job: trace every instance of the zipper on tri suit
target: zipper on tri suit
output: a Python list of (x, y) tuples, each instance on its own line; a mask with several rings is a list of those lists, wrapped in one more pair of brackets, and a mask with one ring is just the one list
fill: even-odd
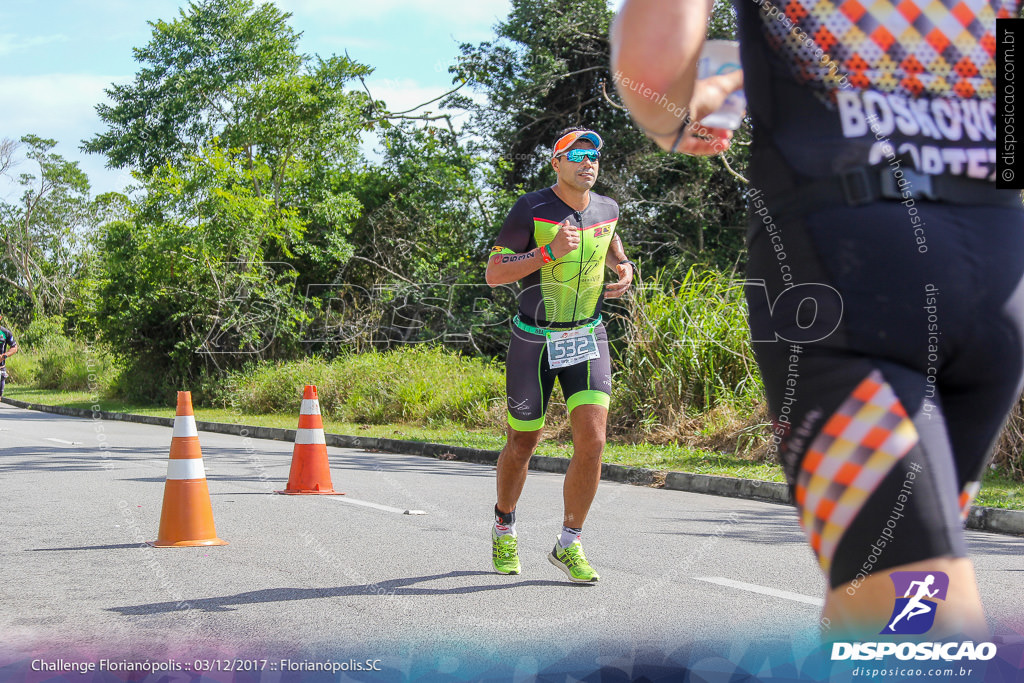
[(572, 318), (573, 322), (577, 320), (577, 314), (580, 288), (582, 280), (582, 275), (584, 252), (584, 242), (585, 232), (583, 229), (583, 213), (586, 209), (582, 211), (574, 211), (575, 217), (579, 223), (580, 233), (580, 247), (579, 245), (580, 259), (577, 275), (577, 282), (576, 295), (574, 301), (574, 308)]

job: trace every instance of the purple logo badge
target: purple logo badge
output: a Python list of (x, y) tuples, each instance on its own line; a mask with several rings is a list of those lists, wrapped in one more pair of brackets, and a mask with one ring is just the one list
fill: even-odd
[(933, 625), (938, 604), (937, 600), (946, 600), (949, 583), (948, 577), (945, 573), (936, 571), (904, 571), (889, 573), (894, 585), (896, 598), (892, 614), (887, 625), (880, 634), (893, 634), (917, 635), (926, 633)]

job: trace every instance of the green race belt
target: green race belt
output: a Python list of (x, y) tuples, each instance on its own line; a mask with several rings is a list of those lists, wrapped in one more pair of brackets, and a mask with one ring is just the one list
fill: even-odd
[(517, 313), (513, 320), (514, 324), (520, 329), (524, 331), (535, 335), (547, 337), (550, 333), (565, 332), (580, 329), (585, 329), (591, 331), (602, 322), (603, 315), (599, 314), (595, 320), (577, 327), (561, 328), (548, 328), (536, 327), (523, 322)]

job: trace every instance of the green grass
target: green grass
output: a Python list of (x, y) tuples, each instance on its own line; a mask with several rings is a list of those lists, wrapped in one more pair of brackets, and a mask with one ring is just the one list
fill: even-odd
[(989, 470), (984, 478), (982, 488), (975, 501), (975, 505), (997, 508), (1024, 510), (1024, 485), (998, 472)]
[(321, 406), (326, 415), (357, 423), (383, 424), (412, 422), (430, 424), (452, 421), (471, 426), (483, 426), (491, 422), (490, 412), (495, 402), (504, 403), (504, 369), (497, 364), (463, 356), (436, 347), (411, 346), (398, 351), (346, 354), (329, 361), (318, 358), (255, 365), (229, 375), (224, 382), (222, 403), (245, 413), (290, 413), (305, 384), (316, 384)]
[(116, 370), (112, 359), (106, 354), (65, 337), (55, 337), (33, 348), (22, 342), (19, 352), (9, 359), (7, 365), (12, 381), (24, 385), (30, 385), (43, 389), (57, 389), (86, 390), (94, 383), (104, 392)]
[[(682, 471), (776, 481), (783, 481), (780, 468), (774, 464), (754, 463), (732, 456), (678, 446), (609, 443), (603, 458), (605, 462), (656, 469)], [(442, 443), (450, 445), (495, 450), (500, 450), (504, 443), (504, 432), (496, 428), (469, 428), (451, 423), (430, 425), (401, 423), (377, 425), (337, 420), (326, 414), (323, 418), (326, 431), (341, 434)], [(194, 409), (198, 421), (233, 423), (292, 429), (296, 427), (298, 415), (276, 414), (255, 414), (220, 408), (199, 408)], [(27, 402), (90, 409), (94, 404), (86, 392), (66, 392), (11, 387), (7, 393), (8, 397)], [(173, 406), (164, 408), (129, 404), (121, 400), (101, 398), (98, 402), (102, 410), (173, 418), (175, 411)], [(538, 446), (538, 455), (569, 458), (572, 454), (572, 444), (546, 439)]]
[[(780, 482), (784, 480), (780, 467), (774, 463), (752, 462), (736, 456), (672, 445), (632, 444), (609, 442), (603, 458), (605, 462), (660, 470), (679, 471)], [(333, 419), (325, 415), (325, 430), (334, 433), (441, 443), (452, 445), (494, 450), (499, 450), (504, 442), (504, 434), (497, 428), (469, 428), (452, 424), (419, 425), (398, 423), (394, 424), (372, 425)], [(988, 471), (976, 504), (990, 507), (1024, 510), (1024, 485), (994, 471)], [(286, 428), (295, 428), (298, 415), (244, 413), (225, 409), (196, 408), (197, 420)], [(89, 393), (30, 389), (13, 385), (7, 392), (8, 397), (28, 402), (88, 409), (93, 405)], [(175, 408), (132, 405), (118, 400), (102, 399), (98, 402), (102, 410), (169, 417), (173, 417)], [(571, 457), (572, 444), (546, 439), (539, 446), (537, 454), (556, 457)]]

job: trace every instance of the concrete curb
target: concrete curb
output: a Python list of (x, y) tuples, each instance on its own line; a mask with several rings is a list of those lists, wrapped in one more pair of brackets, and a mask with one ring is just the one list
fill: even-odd
[[(787, 505), (791, 505), (789, 487), (782, 483), (672, 471), (663, 471), (603, 463), (601, 479), (647, 487), (740, 498)], [(387, 452), (495, 465), (500, 452), (434, 443), (326, 433), (326, 444), (331, 447), (364, 449), (370, 451)], [(971, 510), (966, 525), (968, 529), (1015, 535), (1024, 535), (1024, 511), (974, 506)], [(74, 417), (124, 421), (172, 427), (174, 418), (168, 418), (27, 403), (6, 397), (1, 402), (20, 408)], [(197, 430), (267, 440), (294, 441), (295, 430), (256, 426), (196, 421)], [(566, 473), (570, 459), (536, 455), (531, 458), (530, 469), (555, 473)]]

